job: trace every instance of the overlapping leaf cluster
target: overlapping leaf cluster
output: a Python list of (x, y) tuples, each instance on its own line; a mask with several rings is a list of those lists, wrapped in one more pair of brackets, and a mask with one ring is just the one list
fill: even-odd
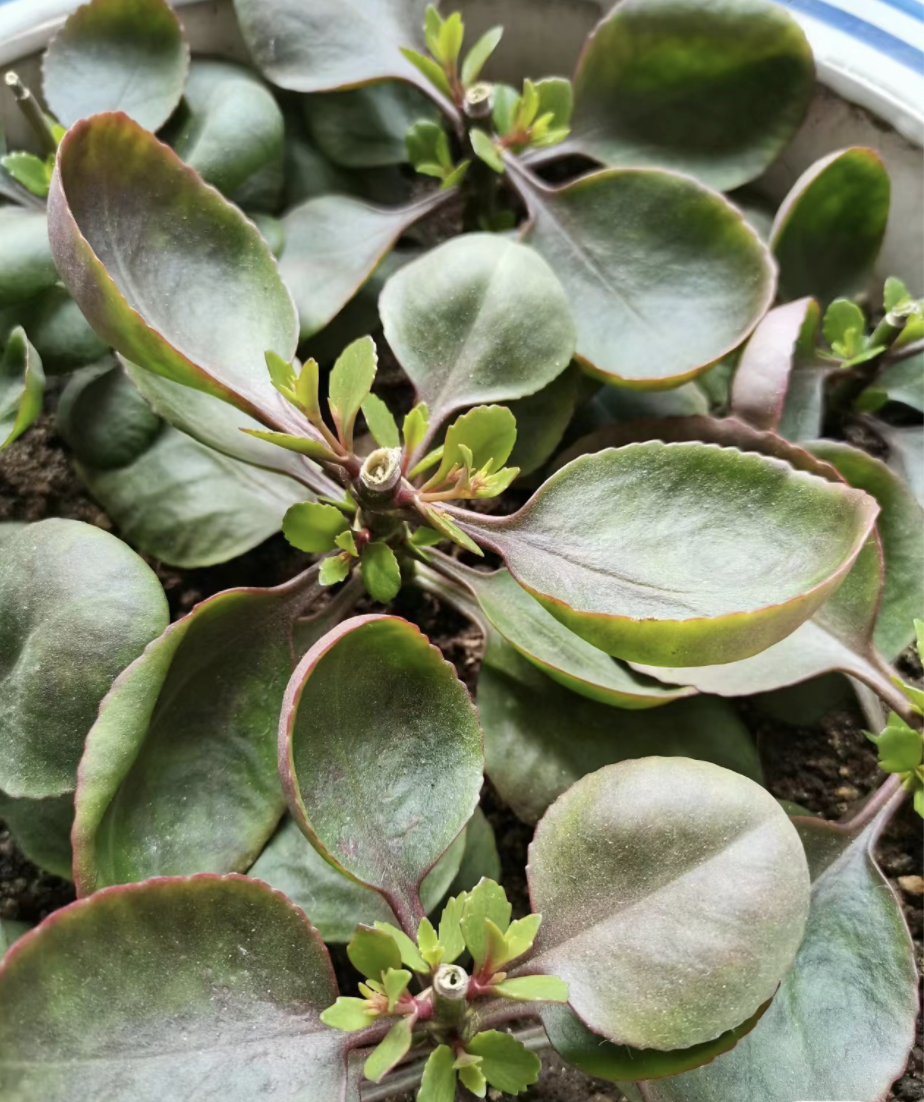
[[(56, 414), (81, 476), (130, 545), (178, 567), (227, 562), (281, 529), (303, 569), (282, 586), (222, 591), (169, 626), (164, 595), (151, 569), (115, 536), (69, 520), (0, 530), (0, 812), (37, 863), (74, 879), (80, 899), (16, 942), (0, 966), (0, 1095), (13, 1101), (194, 1096), (204, 1082), (227, 1098), (361, 1098), (363, 1077), (431, 1102), (526, 1089), (538, 1076), (537, 1044), (651, 1102), (788, 1102), (788, 1096), (881, 1098), (914, 1040), (914, 972), (907, 929), (874, 861), (874, 843), (909, 792), (922, 814), (921, 701), (906, 648), (923, 613), (921, 300), (897, 277), (864, 296), (889, 217), (890, 178), (874, 151), (848, 148), (809, 166), (785, 197), (741, 192), (781, 154), (806, 113), (813, 81), (812, 53), (794, 20), (764, 0), (705, 7), (682, 0), (623, 0), (591, 33), (571, 81), (510, 72), (500, 27), (468, 42), (462, 18), (419, 1), (235, 0), (239, 25), (259, 71), (190, 55), (179, 20), (162, 0), (92, 0), (63, 24), (44, 57), (43, 94), (52, 116), (25, 107), (42, 147), (5, 156), (0, 184), (0, 441), (13, 446), (41, 413), (46, 376), (71, 372)], [(865, 701), (886, 781), (865, 807), (838, 825), (786, 814), (765, 790), (754, 742), (728, 698), (774, 692), (837, 671), (864, 683), (887, 708)], [(353, 616), (358, 601), (403, 602), (405, 586), (428, 592), (472, 620), (486, 641), (474, 704), (437, 648), (397, 614)], [(485, 772), (514, 813), (536, 827), (527, 871), (533, 914), (512, 917), (491, 827), (477, 805)], [(339, 995), (324, 942), (342, 943), (362, 978), (358, 996)]]

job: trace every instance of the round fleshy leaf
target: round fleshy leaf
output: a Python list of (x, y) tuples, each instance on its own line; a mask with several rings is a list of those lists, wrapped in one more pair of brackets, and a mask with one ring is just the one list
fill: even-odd
[(890, 447), (889, 466), (902, 478), (914, 495), (919, 504), (924, 508), (924, 430), (921, 426), (895, 427), (880, 423), (877, 427)]
[(28, 859), (41, 868), (65, 879), (72, 879), (72, 855), (70, 835), (74, 817), (74, 800), (71, 794), (37, 800), (11, 798), (0, 791), (0, 816), (5, 822), (19, 847)]
[(477, 701), (485, 733), (486, 772), (501, 796), (520, 819), (535, 824), (552, 802), (582, 777), (608, 764), (649, 755), (689, 757), (713, 762), (759, 781), (762, 773), (752, 738), (732, 708), (725, 702), (704, 696), (642, 713), (614, 708), (576, 695), (548, 677), (497, 637), (491, 637), (478, 677)]
[(785, 9), (764, 0), (740, 0), (704, 6), (677, 0), (623, 0), (594, 30), (587, 41), (574, 78), (574, 113), (566, 150), (584, 154), (612, 167), (662, 167), (693, 175), (714, 187), (728, 191), (760, 175), (787, 145), (803, 119), (811, 96), (815, 77), (812, 51), (801, 28)]
[(250, 70), (223, 60), (198, 58), (193, 62), (184, 94), (184, 105), (176, 127), (171, 123), (170, 143), (181, 158), (227, 197), (248, 210), (273, 210), (278, 206), (284, 173), (284, 119), (280, 108), (267, 86)]
[(337, 998), (337, 986), (323, 942), (299, 909), (265, 886), (244, 877), (201, 877), (165, 879), (108, 890), (58, 911), (18, 942), (0, 965), (0, 1083), (9, 1102), (60, 1102), (75, 1097), (127, 1102), (154, 1102), (166, 1098), (204, 1098), (203, 1090), (230, 1102), (245, 1102), (261, 1095), (287, 1102), (301, 1102), (309, 1081), (315, 1098), (357, 1099), (346, 1091), (346, 1058), (342, 1034), (322, 1025), (319, 1014)]
[(120, 540), (90, 525), (70, 520), (51, 519), (28, 525), (3, 545), (0, 574), (0, 789), (10, 796), (38, 799), (74, 790), (77, 764), (98, 706), (115, 676), (139, 655), (147, 644), (166, 627), (169, 613), (162, 588), (153, 571)]
[(791, 377), (796, 363), (803, 335), (807, 333), (813, 336), (818, 324), (820, 312), (817, 302), (809, 297), (771, 310), (757, 327), (743, 350), (733, 377), (730, 396), (731, 413), (762, 430), (778, 429), (783, 416)]
[(328, 324), (353, 297), (401, 235), (414, 223), (434, 209), (443, 200), (439, 192), (429, 198), (404, 206), (392, 208), (377, 207), (345, 195), (327, 195), (312, 199), (288, 212), (282, 220), (286, 243), (280, 262), (280, 272), (294, 299), (299, 315), (302, 340), (312, 336)]
[(437, 121), (440, 115), (433, 104), (416, 89), (396, 81), (365, 86), (342, 92), (334, 92), (303, 99), (302, 112), (311, 141), (323, 155), (336, 165), (351, 168), (364, 168), (403, 164), (408, 161), (406, 134), (419, 120)]
[(263, 358), (268, 349), (290, 361), (297, 342), (297, 317), (270, 250), (256, 227), (152, 135), (122, 114), (102, 114), (75, 124), (62, 139), (49, 198), (49, 230), (55, 262), (62, 279), (96, 331), (117, 351), (147, 370), (224, 399), (274, 428), (289, 415), (283, 400), (273, 388)]
[(189, 67), (189, 52), (179, 20), (167, 0), (90, 0), (71, 14), (49, 44), (43, 60), (43, 88), (47, 104), (59, 122), (66, 127), (87, 116), (109, 111), (122, 111), (148, 130), (156, 130), (170, 117), (182, 97)]
[(515, 417), (517, 428), (517, 440), (508, 464), (519, 469), (521, 477), (531, 474), (546, 463), (558, 447), (582, 396), (582, 374), (576, 364), (572, 364), (547, 386), (531, 395), (504, 403)]
[(872, 528), (878, 507), (868, 495), (793, 469), (777, 460), (710, 445), (649, 442), (578, 457), (553, 475), (520, 511), (508, 517), (488, 517), (453, 508), (452, 515), (464, 533), (501, 555), (515, 578), (567, 627), (601, 649), (625, 659), (657, 665), (701, 665), (732, 661), (754, 654), (785, 637), (814, 613), (844, 580)]
[(482, 611), (496, 631), (524, 657), (561, 685), (592, 700), (626, 709), (645, 709), (659, 706), (692, 694), (689, 689), (669, 687), (635, 675), (627, 666), (616, 661), (572, 632), (554, 617), (504, 570), (488, 573), (467, 569), (452, 561), (446, 561), (445, 568), (473, 592)]
[[(371, 926), (378, 921), (394, 924), (396, 917), (380, 894), (351, 880), (325, 860), (306, 839), (300, 827), (291, 817), (287, 817), (282, 826), (266, 847), (248, 874), (280, 891), (303, 910), (327, 943), (348, 943), (360, 923)], [(449, 890), (459, 870), (466, 846), (467, 828), (450, 846), (421, 883), (421, 901), (424, 909), (428, 914), (435, 909)]]
[(407, 265), (388, 280), (379, 301), (386, 339), (414, 385), (419, 399), (429, 405), (433, 427), (461, 408), (527, 396), (549, 384), (566, 368), (574, 350), (574, 326), (565, 294), (552, 269), (531, 250), (498, 235), (479, 233), (454, 238)]
[(537, 1008), (552, 1046), (567, 1063), (591, 1076), (618, 1081), (631, 1077), (636, 1080), (659, 1079), (666, 1076), (677, 1075), (709, 1063), (732, 1048), (755, 1027), (767, 1007), (762, 1007), (755, 1016), (736, 1028), (725, 1032), (712, 1041), (670, 1052), (615, 1045), (589, 1030), (567, 1006), (546, 1003)]
[(109, 353), (109, 346), (97, 336), (66, 289), (59, 285), (50, 287), (28, 302), (20, 305), (10, 313), (27, 332), (30, 340), (40, 355), (46, 375), (61, 375), (100, 360)]
[(532, 910), (544, 916), (528, 971), (554, 974), (569, 984), (569, 1003), (586, 1025), (609, 1040), (641, 1048), (678, 1049), (710, 1041), (753, 1015), (773, 994), (792, 963), (803, 936), (809, 904), (809, 875), (799, 836), (772, 796), (752, 781), (712, 764), (688, 759), (648, 758), (605, 767), (574, 784), (546, 813), (531, 843), (528, 872)]
[(653, 389), (675, 386), (705, 370), (741, 343), (771, 305), (775, 290), (775, 274), (770, 253), (734, 206), (688, 177), (651, 170), (609, 170), (590, 174), (560, 188), (549, 187), (508, 160), (512, 179), (525, 198), (531, 218), (523, 237), (548, 261), (565, 290), (577, 328), (577, 357), (586, 370), (607, 383)]
[(250, 867), (276, 826), (285, 807), (275, 768), (275, 728), (283, 693), (293, 665), (292, 636), (294, 622), (312, 593), (303, 577), (274, 590), (240, 589), (217, 594), (169, 627), (114, 683), (89, 734), (80, 770), (74, 831), (75, 877), (81, 895), (101, 887), (166, 875), (243, 871)]
[(899, 903), (874, 860), (872, 849), (891, 809), (887, 808), (863, 829), (847, 828), (809, 818), (795, 819), (808, 856), (813, 880), (810, 912), (805, 939), (771, 1006), (753, 1031), (730, 1052), (705, 1067), (678, 1077), (645, 1084), (645, 1102), (710, 1102), (725, 1098), (741, 1102), (767, 1102), (778, 1099), (881, 1099), (904, 1069), (914, 1039), (917, 1010), (917, 982), (912, 945)]
[(422, 38), (426, 0), (366, 0), (359, 6), (342, 4), (341, 0), (320, 0), (306, 7), (302, 0), (234, 0), (234, 6), (245, 40), (257, 66), (274, 85), (298, 92), (319, 92), (353, 87), (384, 79), (400, 79), (429, 89), (428, 83), (400, 52), (402, 47), (418, 47)]
[(290, 478), (240, 462), (203, 445), (169, 426), (164, 426), (153, 444), (129, 465), (116, 469), (100, 470), (78, 463), (78, 474), (115, 523), (126, 540), (148, 556), (174, 566), (193, 568), (223, 563), (249, 551), (279, 531), (287, 508), (304, 499), (306, 491)]
[(401, 920), (420, 917), (417, 895), (422, 879), (465, 826), (477, 803), (483, 768), (482, 736), (475, 708), (451, 667), (413, 624), (392, 616), (360, 616), (339, 625), (313, 647), (299, 665), (286, 690), (279, 731), (279, 769), (292, 814), (318, 852), (357, 881), (381, 892)]
[(876, 647), (890, 661), (894, 660), (914, 637), (914, 618), (924, 618), (924, 512), (907, 486), (883, 463), (865, 452), (844, 443), (832, 441), (816, 441), (808, 446), (815, 455), (834, 466), (849, 484), (875, 498), (880, 507), (877, 529), (881, 538), (885, 570), (881, 604), (873, 638)]
[(121, 367), (109, 356), (99, 362), (73, 375), (60, 395), (56, 412), (56, 427), (78, 461), (99, 470), (123, 467), (135, 460), (149, 448), (162, 429), (162, 422), (143, 398)]
[(790, 299), (812, 294), (824, 303), (860, 289), (879, 252), (888, 220), (891, 187), (888, 172), (877, 154), (870, 149), (854, 148), (832, 154), (811, 166), (798, 180), (776, 213), (770, 243), (779, 264), (780, 294)]
[(50, 250), (47, 222), (44, 212), (28, 210), (18, 206), (0, 206), (0, 307), (23, 302), (53, 286), (58, 277)]

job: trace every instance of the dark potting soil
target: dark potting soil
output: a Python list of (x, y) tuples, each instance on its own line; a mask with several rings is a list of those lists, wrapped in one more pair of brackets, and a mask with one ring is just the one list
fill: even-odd
[[(770, 717), (751, 700), (740, 704), (741, 714), (758, 741), (770, 792), (828, 818), (837, 818), (881, 781), (873, 749), (863, 735), (864, 720), (857, 706), (840, 703), (817, 724), (797, 727)], [(72, 470), (63, 442), (55, 435), (52, 416), (46, 413), (22, 440), (0, 456), (0, 520), (33, 521), (55, 516), (80, 520), (113, 530), (110, 520), (83, 489)], [(296, 573), (305, 559), (276, 536), (240, 559), (219, 567), (184, 571), (152, 563), (165, 587), (174, 619), (211, 594), (236, 585), (275, 585)], [(35, 923), (74, 898), (72, 885), (39, 870), (27, 861), (0, 822), (0, 917)], [(921, 966), (924, 889), (920, 822), (906, 803), (887, 831), (880, 846), (880, 864), (901, 899)], [(418, 625), (456, 666), (460, 678), (473, 692), (480, 662), (482, 641), (476, 628), (429, 596), (407, 588), (396, 602), (396, 611)], [(497, 835), (503, 869), (503, 880), (517, 916), (529, 911), (525, 875), (526, 853), (532, 831), (513, 816), (487, 781), (482, 803)], [(563, 1065), (553, 1054), (545, 1056), (541, 1080), (522, 1097), (529, 1102), (619, 1102), (621, 1095), (613, 1084), (588, 1078)], [(919, 1043), (912, 1054), (907, 1070), (888, 1097), (896, 1102), (920, 1102), (924, 1097), (924, 1054)], [(913, 655), (908, 655), (904, 671), (908, 676), (921, 675)], [(385, 375), (382, 388), (400, 391), (402, 380)], [(342, 953), (336, 952), (337, 970), (348, 976)]]

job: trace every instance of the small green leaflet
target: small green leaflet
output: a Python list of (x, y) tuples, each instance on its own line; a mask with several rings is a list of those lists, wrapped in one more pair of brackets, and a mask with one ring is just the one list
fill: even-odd
[(412, 1039), (412, 1019), (404, 1016), (391, 1028), (384, 1039), (366, 1060), (364, 1067), (364, 1076), (374, 1082), (378, 1082), (400, 1061), (410, 1048)]
[(480, 1069), (489, 1084), (502, 1092), (516, 1095), (538, 1080), (541, 1065), (539, 1058), (511, 1035), (493, 1030), (477, 1034), (466, 1046), (466, 1052), (481, 1057)]
[(430, 1054), (425, 1067), (420, 1088), (417, 1097), (417, 1102), (455, 1102), (456, 1084), (456, 1074), (453, 1052), (447, 1045), (441, 1045)]
[(326, 552), (335, 549), (337, 537), (349, 528), (348, 520), (339, 509), (332, 505), (309, 502), (303, 502), (290, 507), (286, 512), (283, 522), (283, 533), (288, 542), (300, 550), (313, 554)]
[(393, 416), (384, 402), (377, 395), (369, 394), (362, 403), (361, 408), (369, 430), (378, 445), (385, 448), (397, 448), (401, 444), (397, 425)]
[(391, 601), (401, 589), (401, 573), (397, 558), (392, 550), (387, 544), (379, 542), (366, 545), (362, 550), (360, 567), (362, 580), (367, 592), (372, 599), (384, 603)]
[(347, 954), (354, 967), (367, 978), (380, 981), (384, 973), (390, 969), (399, 970), (402, 962), (399, 947), (387, 931), (360, 925), (347, 947)]
[(506, 980), (493, 986), (494, 993), (503, 997), (519, 1001), (531, 1001), (568, 1002), (568, 985), (556, 976), (536, 975)]
[(377, 371), (377, 354), (375, 345), (371, 337), (363, 337), (350, 344), (335, 362), (329, 381), (329, 405), (341, 442), (347, 449), (351, 449), (354, 423), (357, 415), (370, 392)]

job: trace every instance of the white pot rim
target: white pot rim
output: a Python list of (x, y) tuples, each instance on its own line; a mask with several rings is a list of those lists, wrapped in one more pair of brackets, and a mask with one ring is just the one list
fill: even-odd
[[(890, 125), (917, 146), (924, 146), (924, 75), (902, 67), (843, 30), (793, 9), (788, 8), (803, 27), (815, 53), (819, 79), (840, 97), (867, 109)], [(42, 50), (69, 13), (80, 4), (80, 0), (15, 0), (0, 8), (0, 68)], [(170, 0), (177, 9), (203, 2), (199, 0)], [(823, 6), (836, 12), (829, 4)]]

